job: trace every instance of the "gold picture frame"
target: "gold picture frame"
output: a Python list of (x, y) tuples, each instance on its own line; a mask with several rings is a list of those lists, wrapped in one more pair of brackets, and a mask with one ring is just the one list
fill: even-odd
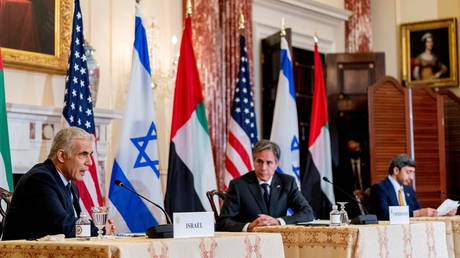
[[(54, 0), (54, 6), (52, 0), (47, 0), (50, 4), (46, 5), (46, 1), (36, 1), (43, 6), (32, 6), (32, 2), (26, 1), (23, 3), (31, 5), (21, 9), (16, 6), (14, 10), (27, 19), (15, 19), (11, 10), (2, 10), (6, 13), (11, 15), (10, 18), (5, 18), (10, 24), (14, 26), (16, 21), (21, 22), (16, 28), (26, 28), (36, 26), (35, 28), (30, 29), (35, 36), (34, 40), (39, 43), (33, 45), (36, 49), (31, 50), (24, 47), (26, 45), (31, 46), (28, 38), (11, 39), (8, 44), (4, 43), (9, 39), (4, 39), (0, 38), (0, 45), (3, 41), (3, 46), (9, 46), (1, 48), (3, 62), (5, 67), (57, 74), (65, 74), (67, 69), (67, 63), (68, 59), (71, 34), (73, 4), (71, 0)], [(40, 23), (33, 19), (43, 19), (42, 24), (47, 27), (49, 33), (55, 33), (48, 37), (44, 37), (42, 32), (37, 28)], [(24, 31), (10, 31), (14, 33), (5, 33), (12, 37), (30, 37), (30, 33), (24, 33)], [(0, 0), (6, 3), (9, 0)], [(21, 42), (21, 44), (15, 44), (15, 42)], [(46, 43), (47, 49), (43, 47)], [(0, 32), (0, 36), (5, 34)], [(36, 47), (38, 44), (41, 48)]]
[(435, 87), (441, 87), (458, 86), (457, 26), (457, 22), (456, 18), (446, 18), (441, 19), (401, 24), (400, 30), (401, 36), (402, 72), (402, 78), (408, 85), (425, 84)]

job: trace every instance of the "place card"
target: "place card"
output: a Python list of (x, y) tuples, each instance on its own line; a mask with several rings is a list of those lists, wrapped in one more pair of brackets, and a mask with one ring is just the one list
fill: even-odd
[(214, 212), (182, 212), (180, 213), (173, 213), (173, 220), (174, 238), (202, 237), (210, 237), (214, 236)]
[(389, 214), (390, 224), (409, 224), (409, 206), (389, 206)]

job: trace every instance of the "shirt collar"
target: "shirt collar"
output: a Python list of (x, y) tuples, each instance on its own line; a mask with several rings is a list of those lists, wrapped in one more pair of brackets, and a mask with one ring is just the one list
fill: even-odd
[(60, 177), (65, 187), (66, 186), (67, 188), (68, 183), (71, 183), (71, 181), (66, 179), (65, 177), (60, 170), (56, 168), (56, 170), (57, 170)]
[(264, 181), (263, 181), (258, 178), (257, 179), (259, 183), (259, 185), (264, 184), (262, 183), (267, 183), (270, 187), (273, 178), (273, 174), (269, 179), (270, 180)]
[(388, 175), (388, 178), (392, 184), (396, 192), (403, 188), (403, 186), (398, 183), (391, 175)]

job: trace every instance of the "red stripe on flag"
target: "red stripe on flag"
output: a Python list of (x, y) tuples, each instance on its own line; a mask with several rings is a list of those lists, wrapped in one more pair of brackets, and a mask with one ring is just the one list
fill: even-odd
[(1, 49), (0, 50), (0, 70), (4, 69), (3, 68), (2, 58)]
[(318, 50), (317, 44), (315, 44), (314, 53), (314, 69), (315, 73), (314, 82), (314, 90), (312, 108), (311, 119), (310, 124), (309, 147), (313, 145), (317, 138), (320, 134), (321, 130), (328, 122), (327, 103), (326, 98), (324, 78), (321, 59)]
[[(77, 181), (75, 182), (78, 188), (80, 196), (80, 198), (82, 201), (84, 205), (86, 210), (88, 211), (90, 216), (92, 216), (90, 210), (91, 212), (91, 207), (94, 207), (94, 204), (90, 194), (89, 193), (87, 188), (83, 181)], [(83, 206), (82, 209), (83, 211)]]
[(98, 182), (99, 182), (98, 178), (96, 165), (93, 156), (91, 156), (92, 162), (92, 164), (89, 168), (89, 172), (94, 183), (97, 197), (98, 204), (102, 206), (104, 204), (104, 200), (103, 200), (99, 184)]
[[(252, 170), (251, 163), (249, 155), (246, 151), (244, 147), (240, 142), (233, 134), (231, 131), (229, 131), (228, 136), (228, 142), (239, 155), (246, 166), (247, 170), (249, 171)], [(241, 175), (242, 174), (248, 171), (242, 172), (240, 171)]]
[(226, 156), (225, 161), (225, 165), (226, 169), (233, 178), (236, 178), (240, 176), (241, 175), (238, 170), (234, 164), (229, 158), (230, 157)]
[(176, 84), (174, 94), (174, 103), (171, 130), (171, 140), (173, 139), (177, 131), (187, 122), (199, 103), (203, 102), (203, 98), (200, 79), (196, 63), (196, 61), (192, 44), (192, 23), (190, 15), (185, 21), (185, 27), (183, 33), (177, 71)]

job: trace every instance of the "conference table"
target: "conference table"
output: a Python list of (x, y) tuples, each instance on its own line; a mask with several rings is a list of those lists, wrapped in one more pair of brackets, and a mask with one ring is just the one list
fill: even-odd
[(449, 258), (456, 258), (454, 257), (460, 258), (460, 216), (448, 216), (446, 217), (424, 217), (410, 218), (411, 222), (424, 221), (422, 222), (430, 221), (434, 221), (441, 222), (445, 223), (447, 247), (449, 255)]
[(306, 258), (310, 257), (315, 258), (337, 257), (344, 258), (390, 258), (394, 257), (431, 258), (444, 258), (449, 257), (446, 239), (446, 228), (445, 223), (436, 221), (418, 222), (414, 221), (413, 223), (402, 225), (390, 225), (387, 221), (377, 225), (351, 225), (338, 227), (318, 226), (298, 226), (294, 225), (282, 226), (258, 227), (254, 230), (257, 232), (278, 232), (282, 234), (285, 256), (287, 258)]
[(284, 258), (282, 239), (280, 233), (242, 233), (216, 232), (214, 237), (189, 238), (173, 239), (149, 239), (145, 237), (139, 237), (108, 239), (83, 241), (74, 239), (67, 239), (60, 241), (30, 241), (24, 240), (0, 241), (0, 257), (18, 258), (27, 257), (51, 257), (58, 258), (63, 257), (119, 258), (129, 258), (133, 257), (140, 258), (145, 257), (154, 258), (207, 258), (222, 257), (235, 258), (233, 257), (256, 258)]

